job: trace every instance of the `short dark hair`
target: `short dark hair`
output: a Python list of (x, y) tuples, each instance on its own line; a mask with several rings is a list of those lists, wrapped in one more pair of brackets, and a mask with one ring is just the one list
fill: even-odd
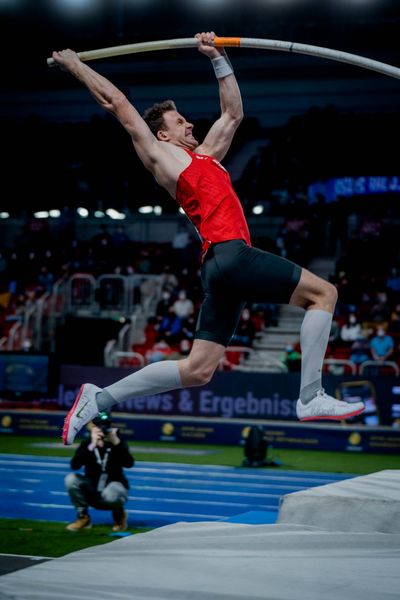
[(163, 116), (165, 112), (170, 111), (177, 111), (174, 101), (170, 100), (166, 100), (160, 103), (156, 103), (144, 111), (143, 118), (147, 124), (154, 135), (157, 135), (158, 130), (164, 130), (165, 126)]

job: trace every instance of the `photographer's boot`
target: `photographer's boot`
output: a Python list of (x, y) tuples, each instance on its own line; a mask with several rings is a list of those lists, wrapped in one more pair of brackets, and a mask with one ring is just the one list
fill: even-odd
[(82, 513), (78, 513), (77, 518), (75, 521), (66, 526), (66, 529), (72, 532), (77, 532), (83, 529), (88, 529), (92, 527), (92, 524), (89, 516), (88, 513), (84, 512)]
[(128, 514), (125, 510), (121, 509), (117, 509), (112, 511), (113, 518), (115, 523), (112, 529), (112, 531), (116, 532), (120, 532), (125, 531), (128, 527)]

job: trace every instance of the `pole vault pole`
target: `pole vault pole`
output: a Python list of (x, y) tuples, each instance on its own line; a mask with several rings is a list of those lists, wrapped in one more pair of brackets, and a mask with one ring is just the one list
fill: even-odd
[[(328, 59), (349, 64), (395, 78), (400, 79), (400, 68), (362, 56), (328, 48), (312, 45), (286, 41), (266, 39), (231, 37), (216, 37), (214, 41), (214, 47), (236, 47), (271, 50), (302, 54)], [(147, 52), (175, 49), (197, 47), (199, 41), (195, 38), (179, 38), (181, 39), (162, 40), (123, 45), (81, 52), (77, 53), (82, 62), (124, 55)], [(48, 58), (47, 63), (49, 67), (58, 66), (53, 58)]]

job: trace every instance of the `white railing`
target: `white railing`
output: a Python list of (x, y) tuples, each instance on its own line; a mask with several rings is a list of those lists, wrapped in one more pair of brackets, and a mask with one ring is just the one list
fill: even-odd
[(24, 312), (23, 319), (21, 334), (20, 347), (22, 348), (26, 342), (28, 343), (26, 347), (27, 349), (31, 347), (32, 349), (36, 349), (33, 344), (33, 340), (35, 328), (36, 315), (37, 307), (37, 300), (33, 305), (28, 307)]
[[(226, 367), (232, 370), (245, 371), (260, 372), (264, 370), (271, 372), (271, 366), (278, 372), (288, 372), (288, 369), (283, 362), (273, 356), (263, 356), (264, 367), (259, 366), (255, 367), (250, 364), (246, 364), (247, 359), (256, 355), (257, 350), (246, 346), (228, 346), (225, 351), (224, 355), (220, 361), (218, 369), (223, 371)], [(241, 355), (238, 363), (230, 361), (227, 355), (230, 353), (237, 353)]]
[(76, 312), (83, 309), (89, 312), (95, 312), (98, 308), (95, 295), (96, 287), (96, 278), (89, 274), (82, 274), (78, 273), (71, 276), (67, 283), (67, 299), (66, 306), (68, 312)]
[(133, 300), (135, 288), (140, 290), (140, 304), (145, 315), (149, 316), (155, 313), (157, 304), (161, 296), (162, 282), (162, 276), (149, 274), (145, 275), (136, 274), (132, 277), (131, 286), (132, 284), (131, 297)]
[(95, 281), (95, 294), (99, 310), (119, 311), (126, 314), (129, 310), (130, 295), (129, 292), (129, 280), (126, 276), (115, 274), (105, 274), (98, 277)]
[(359, 372), (361, 376), (366, 373), (364, 372), (370, 368), (370, 367), (375, 368), (379, 371), (381, 367), (387, 368), (388, 369), (392, 369), (395, 375), (398, 376), (400, 372), (400, 369), (396, 362), (390, 361), (382, 361), (368, 360), (361, 363)]
[(22, 339), (22, 322), (18, 321), (11, 327), (8, 334), (7, 343), (7, 348), (6, 346), (7, 351), (12, 351), (21, 349)]
[(66, 308), (66, 287), (67, 283), (64, 279), (60, 279), (55, 282), (52, 290), (49, 309), (49, 313), (52, 320), (57, 318), (63, 316)]
[[(352, 375), (357, 375), (357, 368), (356, 364), (349, 360), (344, 359), (340, 359), (328, 358), (323, 361), (323, 365), (327, 367), (329, 372), (329, 367), (333, 367), (334, 369), (338, 368), (339, 370), (343, 370), (344, 374), (347, 366), (349, 368)], [(334, 374), (342, 374), (342, 373), (331, 373)]]
[(49, 292), (46, 292), (38, 299), (36, 303), (35, 320), (33, 327), (32, 338), (33, 348), (39, 350), (41, 349), (43, 340), (44, 332), (48, 337), (48, 333), (50, 301), (51, 297)]
[(275, 367), (280, 371), (285, 373), (289, 372), (288, 366), (281, 361), (273, 356), (267, 356), (263, 359), (265, 359), (266, 367), (270, 367), (271, 366)]
[(145, 274), (134, 275), (104, 274), (96, 278), (89, 274), (78, 273), (71, 276), (66, 285), (65, 295), (66, 299), (65, 306), (67, 311), (71, 313), (93, 313), (118, 312), (125, 315), (129, 315), (140, 308), (147, 317), (154, 313), (161, 295), (162, 279), (161, 275)]
[(128, 323), (121, 328), (118, 334), (117, 343), (118, 351), (126, 352), (130, 351), (132, 346), (131, 341), (131, 325), (132, 324)]
[[(25, 342), (29, 341), (32, 348), (40, 351), (45, 340), (51, 352), (55, 350), (54, 337), (58, 321), (64, 318), (67, 313), (102, 314), (113, 312), (130, 319), (130, 324), (121, 330), (118, 342), (118, 351), (129, 351), (134, 343), (142, 343), (143, 329), (148, 317), (155, 313), (156, 307), (161, 295), (162, 279), (161, 275), (137, 275), (129, 276), (113, 274), (104, 274), (97, 279), (90, 274), (78, 273), (71, 276), (69, 280), (60, 279), (55, 282), (51, 294), (47, 292), (37, 299), (34, 304), (24, 309), (18, 321), (12, 326), (7, 335), (2, 338), (0, 348), (9, 351), (20, 350)], [(135, 289), (140, 293), (135, 297)]]
[(104, 366), (114, 366), (114, 355), (118, 352), (130, 353), (135, 342), (135, 338), (138, 338), (140, 333), (140, 339), (143, 343), (143, 332), (137, 332), (138, 326), (138, 317), (134, 313), (131, 317), (130, 322), (123, 326), (119, 331), (117, 339), (112, 339), (107, 342), (104, 349)]
[(112, 354), (111, 358), (112, 364), (109, 366), (120, 367), (125, 367), (129, 368), (137, 366), (142, 367), (147, 363), (143, 355), (137, 352), (127, 352), (117, 351)]
[(104, 350), (104, 366), (109, 367), (113, 366), (113, 355), (116, 350), (115, 349), (117, 344), (117, 340), (113, 339), (110, 339), (106, 344)]

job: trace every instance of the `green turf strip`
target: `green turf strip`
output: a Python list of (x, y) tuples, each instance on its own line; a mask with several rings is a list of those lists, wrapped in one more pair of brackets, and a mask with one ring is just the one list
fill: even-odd
[[(0, 554), (13, 554), (48, 557), (54, 558), (89, 547), (107, 543), (120, 538), (110, 536), (111, 532), (111, 525), (93, 525), (92, 528), (73, 533), (66, 530), (66, 522), (52, 522), (18, 519), (0, 519)], [(132, 534), (143, 533), (151, 528), (129, 528), (128, 532)]]

